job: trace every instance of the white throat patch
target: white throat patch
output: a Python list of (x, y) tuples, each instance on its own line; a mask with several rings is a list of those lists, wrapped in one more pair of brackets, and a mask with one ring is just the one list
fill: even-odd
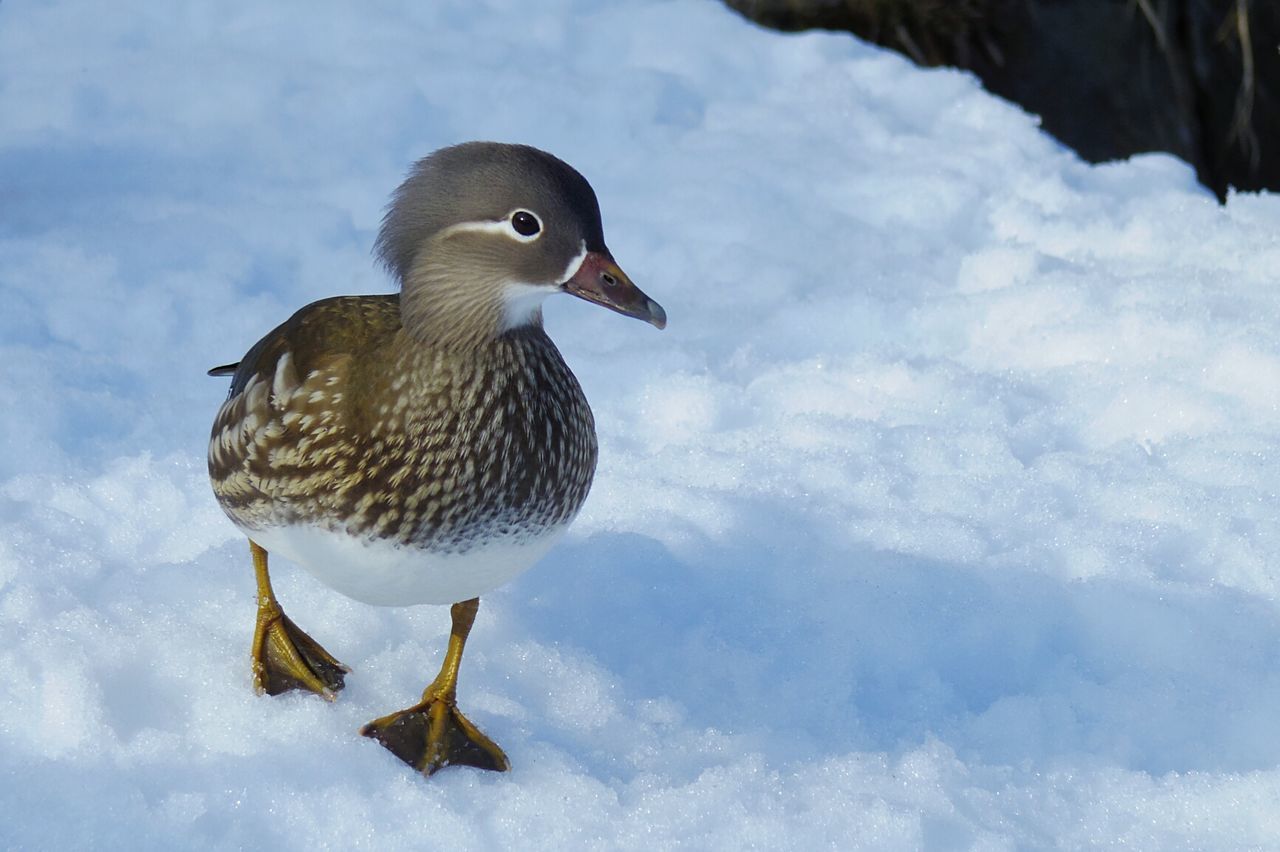
[[(548, 296), (560, 291), (560, 284), (550, 285), (537, 285), (515, 282), (507, 284), (504, 289), (503, 316), (502, 332), (531, 323), (540, 312), (543, 302)], [(587, 250), (584, 241), (578, 253), (568, 264), (559, 282), (568, 281), (577, 273), (586, 258)]]
[(504, 287), (502, 332), (530, 324), (540, 312), (544, 300), (550, 295), (559, 291), (558, 286), (546, 285), (535, 285), (520, 283), (509, 283)]

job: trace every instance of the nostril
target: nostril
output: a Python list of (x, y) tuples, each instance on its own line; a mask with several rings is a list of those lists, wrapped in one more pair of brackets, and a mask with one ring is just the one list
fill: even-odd
[(611, 287), (617, 286), (618, 282), (614, 276), (606, 272), (601, 275), (602, 280), (606, 286)]

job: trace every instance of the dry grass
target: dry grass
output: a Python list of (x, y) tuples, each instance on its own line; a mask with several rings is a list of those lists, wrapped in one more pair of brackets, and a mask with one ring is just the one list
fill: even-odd
[[(1250, 24), (1250, 0), (1234, 0), (1214, 37), (1214, 43), (1227, 50), (1238, 50), (1240, 58), (1240, 80), (1237, 90), (1232, 120), (1226, 138), (1226, 145), (1236, 146), (1247, 159), (1251, 169), (1256, 171), (1260, 163), (1261, 147), (1253, 120), (1253, 110), (1256, 97), (1256, 85), (1255, 56)], [(1132, 0), (1151, 29), (1159, 49), (1172, 66), (1177, 62), (1167, 28), (1167, 3), (1153, 4), (1153, 0)]]
[[(1274, 83), (1258, 75), (1269, 73), (1271, 54), (1257, 54), (1261, 30), (1275, 25), (1269, 15), (1280, 0), (1128, 0), (1129, 19), (1115, 22), (1145, 55), (1130, 64), (1141, 69), (1132, 86), (1167, 84), (1141, 63), (1150, 59), (1140, 29), (1148, 29), (1156, 51), (1166, 64), (1168, 90), (1161, 94), (1145, 93), (1150, 103), (1173, 98), (1167, 121), (1178, 123), (1181, 135), (1154, 136), (1142, 144), (1159, 148), (1162, 141), (1195, 162), (1203, 180), (1221, 196), (1228, 182), (1254, 186), (1264, 159), (1262, 134), (1275, 125), (1268, 111)], [(978, 70), (985, 80), (1000, 79), (1005, 63), (1000, 44), (1036, 50), (1018, 42), (1039, 7), (1030, 0), (724, 0), (728, 4), (762, 25), (787, 30), (818, 28), (851, 31), (868, 40), (898, 50), (922, 65), (951, 65)], [(1097, 27), (1097, 15), (1126, 14), (1125, 4), (1102, 3), (1088, 11)], [(1216, 29), (1202, 30), (1205, 15), (1221, 15)], [(1116, 92), (1119, 102), (1142, 93)], [(1063, 4), (1045, 0), (1041, 5), (1061, 10)], [(1263, 50), (1275, 50), (1269, 39)]]
[(954, 61), (957, 47), (967, 44), (975, 33), (990, 17), (996, 4), (988, 0), (940, 0), (844, 0), (852, 16), (861, 16), (877, 42), (896, 43), (909, 56), (920, 64), (933, 65)]
[(983, 37), (984, 24), (992, 20), (1012, 0), (829, 0), (823, 4), (809, 0), (784, 0), (780, 2), (763, 2), (759, 0), (727, 0), (728, 4), (765, 25), (781, 29), (821, 28), (850, 30), (871, 41), (898, 49), (922, 65), (967, 64), (969, 44), (980, 44), (992, 51), (994, 60), (1001, 61), (993, 43)]
[(1218, 37), (1219, 42), (1226, 42), (1234, 30), (1241, 56), (1241, 79), (1237, 94), (1232, 122), (1228, 136), (1228, 143), (1238, 145), (1249, 161), (1251, 168), (1256, 170), (1260, 162), (1260, 144), (1252, 119), (1256, 88), (1254, 53), (1250, 30), (1249, 0), (1236, 0), (1233, 11), (1224, 22)]

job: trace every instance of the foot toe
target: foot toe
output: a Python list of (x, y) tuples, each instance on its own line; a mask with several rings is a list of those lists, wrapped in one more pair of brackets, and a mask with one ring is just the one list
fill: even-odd
[(437, 700), (378, 719), (365, 725), (359, 733), (377, 741), (403, 761), (428, 776), (448, 765), (463, 765), (494, 771), (508, 771), (510, 765), (505, 753), (454, 707)]
[(335, 700), (337, 692), (345, 687), (345, 674), (351, 670), (336, 659), (281, 612), (276, 617), (259, 628), (253, 663), (255, 689), (260, 693), (278, 695), (295, 689), (313, 692), (330, 701)]

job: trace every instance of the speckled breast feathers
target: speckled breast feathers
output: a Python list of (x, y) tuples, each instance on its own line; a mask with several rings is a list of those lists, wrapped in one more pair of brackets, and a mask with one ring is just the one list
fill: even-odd
[[(361, 537), (384, 539), (434, 552), (462, 552), (485, 540), (517, 540), (570, 521), (585, 499), (596, 465), (594, 421), (580, 387), (542, 328), (528, 325), (486, 342), (484, 352), (457, 353), (416, 345), (400, 329), (381, 335), (376, 356), (329, 353), (305, 365), (290, 349), (259, 354), (259, 363), (243, 364), (214, 424), (208, 460), (214, 489), (225, 510), (246, 533), (264, 527), (311, 524)], [(346, 305), (349, 311), (369, 306)]]

